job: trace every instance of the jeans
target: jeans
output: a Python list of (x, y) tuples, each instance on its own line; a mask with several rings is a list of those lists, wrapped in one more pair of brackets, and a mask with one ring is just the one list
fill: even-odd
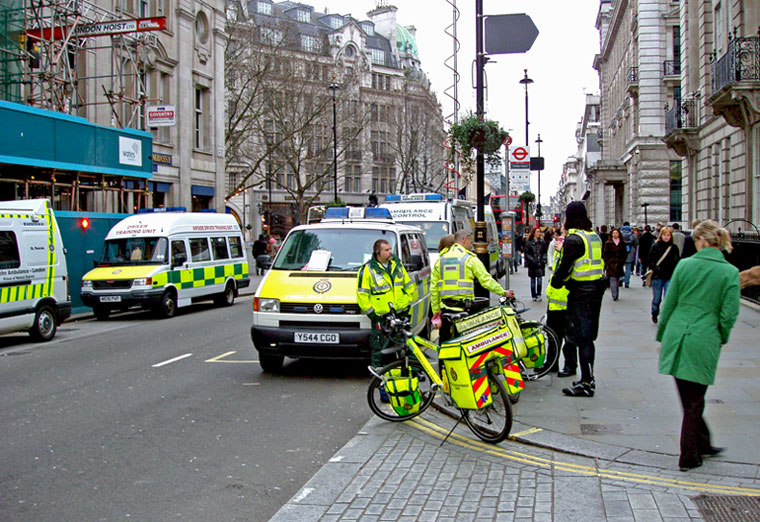
[(541, 276), (537, 277), (530, 277), (531, 291), (531, 295), (534, 299), (542, 296), (542, 277)]
[(617, 300), (619, 293), (620, 278), (618, 277), (609, 277), (610, 289), (613, 299)]
[(652, 283), (653, 297), (651, 307), (651, 315), (655, 317), (659, 315), (661, 301), (667, 293), (668, 286), (670, 280), (656, 279), (652, 278)]
[(632, 262), (626, 262), (625, 265), (625, 273), (624, 282), (626, 287), (628, 287), (629, 286), (631, 274), (633, 270), (634, 262), (635, 261), (630, 261)]

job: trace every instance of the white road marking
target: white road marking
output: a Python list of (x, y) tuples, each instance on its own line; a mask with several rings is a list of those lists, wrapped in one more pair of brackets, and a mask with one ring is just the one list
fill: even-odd
[(156, 368), (159, 367), (178, 361), (188, 357), (192, 356), (192, 353), (188, 353), (183, 355), (182, 355), (163, 362), (152, 365), (152, 367)]
[(293, 500), (293, 502), (297, 503), (303, 500), (314, 491), (314, 488), (304, 488)]

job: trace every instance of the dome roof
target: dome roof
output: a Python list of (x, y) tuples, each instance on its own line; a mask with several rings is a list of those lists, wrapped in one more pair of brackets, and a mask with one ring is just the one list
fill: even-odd
[(409, 31), (404, 27), (400, 25), (397, 25), (396, 30), (396, 44), (399, 51), (409, 53), (413, 55), (418, 55), (418, 50), (415, 39)]

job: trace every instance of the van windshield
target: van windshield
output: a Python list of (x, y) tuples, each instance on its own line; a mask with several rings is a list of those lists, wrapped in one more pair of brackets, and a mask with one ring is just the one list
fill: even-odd
[(445, 235), (449, 234), (449, 224), (444, 221), (403, 221), (404, 224), (412, 226), (419, 227), (423, 232), (428, 252), (437, 252), (440, 239)]
[(167, 264), (167, 248), (168, 242), (165, 237), (140, 237), (138, 238), (126, 238), (107, 240), (106, 239), (100, 264), (102, 266), (153, 264)]
[(359, 229), (310, 229), (297, 231), (288, 236), (284, 243), (280, 248), (272, 268), (282, 270), (307, 270), (309, 262), (318, 263), (322, 256), (316, 255), (312, 262), (312, 251), (324, 251), (329, 252), (329, 260), (325, 254), (326, 268), (319, 268), (315, 265), (310, 268), (325, 271), (357, 271), (364, 263), (370, 259), (374, 242), (379, 239), (385, 239), (390, 243), (394, 253), (398, 255), (396, 244), (396, 235), (391, 231)]

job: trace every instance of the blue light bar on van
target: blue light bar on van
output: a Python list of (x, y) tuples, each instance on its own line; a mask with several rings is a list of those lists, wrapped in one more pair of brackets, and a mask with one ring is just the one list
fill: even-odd
[(401, 195), (386, 195), (385, 200), (386, 202), (395, 201), (401, 201)]
[(392, 195), (387, 195), (385, 199), (386, 202), (415, 201), (443, 201), (444, 199), (443, 195), (434, 193), (412, 193), (414, 194)]
[(331, 219), (348, 218), (348, 207), (331, 207), (326, 209), (324, 215), (324, 219)]
[(371, 208), (366, 208), (364, 214), (366, 219), (392, 219), (390, 211), (386, 208), (373, 207)]
[(376, 219), (391, 220), (392, 218), (389, 210), (384, 208), (370, 207), (372, 208), (352, 207), (330, 207), (325, 210), (324, 219)]
[(185, 212), (187, 211), (186, 207), (161, 207), (157, 208), (148, 208), (138, 209), (136, 213), (139, 214), (154, 213), (177, 212)]

